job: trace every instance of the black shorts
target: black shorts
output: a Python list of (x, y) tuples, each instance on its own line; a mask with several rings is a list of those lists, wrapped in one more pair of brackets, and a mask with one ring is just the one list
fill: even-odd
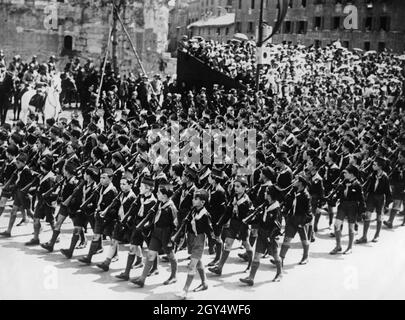
[(7, 198), (8, 199), (12, 198), (13, 194), (13, 192), (9, 189), (4, 189), (4, 187), (1, 193), (1, 197)]
[(205, 234), (201, 234), (195, 235), (194, 233), (188, 232), (187, 235), (187, 245), (188, 251), (191, 255), (191, 259), (195, 259), (199, 260), (202, 258), (204, 250), (205, 240)]
[(150, 250), (158, 252), (163, 249), (163, 250), (165, 254), (169, 254), (173, 249), (171, 240), (172, 228), (170, 227), (165, 228), (161, 228), (155, 227), (153, 231), (152, 230), (151, 239), (148, 248)]
[(385, 204), (385, 195), (381, 195), (372, 193), (371, 192), (367, 198), (366, 205), (366, 211), (368, 212), (372, 212), (375, 210), (378, 216), (382, 214)]
[(134, 228), (132, 231), (130, 239), (130, 243), (131, 245), (142, 246), (145, 240), (144, 235), (141, 230), (137, 230), (134, 226)]
[(306, 226), (308, 223), (308, 217), (304, 216), (293, 216), (287, 218), (285, 229), (285, 237), (290, 238), (294, 238), (297, 232), (298, 232), (301, 238), (301, 240), (303, 240), (305, 235), (306, 239), (304, 240), (307, 240), (307, 233)]
[(54, 219), (53, 215), (55, 211), (55, 208), (41, 202), (39, 202), (35, 208), (34, 214), (34, 218), (42, 220), (42, 219), (46, 218), (46, 221), (49, 222), (53, 221)]
[(98, 234), (103, 235), (110, 237), (112, 237), (113, 232), (115, 223), (114, 220), (106, 220), (103, 218), (102, 218), (97, 214), (95, 218), (95, 221), (94, 234)]
[(14, 201), (14, 206), (25, 209), (30, 209), (31, 207), (31, 202), (29, 197), (27, 193), (23, 193), (19, 190), (17, 190), (15, 194)]
[(338, 220), (344, 221), (346, 217), (348, 221), (351, 225), (352, 224), (356, 223), (358, 215), (358, 206), (357, 202), (351, 201), (342, 201), (338, 207), (336, 218)]
[(66, 217), (70, 217), (72, 216), (72, 212), (71, 212), (70, 208), (69, 208), (65, 206), (61, 205), (58, 212), (58, 215), (62, 216), (66, 218)]
[(315, 195), (311, 195), (311, 209), (313, 214), (315, 214), (317, 209), (322, 207), (322, 203), (321, 199), (318, 194), (317, 196), (315, 193)]
[(393, 184), (392, 187), (392, 196), (393, 200), (399, 200), (404, 201), (405, 199), (405, 186), (400, 184)]
[(88, 219), (86, 215), (83, 211), (79, 210), (73, 215), (71, 215), (71, 218), (73, 222), (74, 227), (82, 227), (84, 228), (86, 226)]
[(256, 245), (256, 252), (259, 253), (263, 254), (269, 249), (271, 254), (273, 255), (278, 249), (278, 245), (277, 240), (273, 237), (271, 237), (271, 231), (263, 229), (264, 228), (259, 227), (258, 231), (258, 235)]
[(128, 243), (129, 241), (130, 235), (130, 231), (126, 228), (124, 224), (123, 224), (119, 221), (118, 220), (115, 224), (114, 229), (112, 234), (112, 238), (120, 242)]
[(232, 218), (229, 227), (228, 227), (224, 229), (224, 237), (227, 238), (239, 240), (243, 241), (247, 241), (249, 232), (249, 226), (236, 219)]

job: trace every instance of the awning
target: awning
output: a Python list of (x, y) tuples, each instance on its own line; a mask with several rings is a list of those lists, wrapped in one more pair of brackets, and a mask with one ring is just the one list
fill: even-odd
[(212, 27), (219, 26), (224, 26), (231, 25), (235, 23), (235, 13), (230, 13), (217, 17), (212, 17), (205, 20), (200, 20), (193, 23), (187, 26), (188, 29), (194, 27), (203, 27), (214, 26)]

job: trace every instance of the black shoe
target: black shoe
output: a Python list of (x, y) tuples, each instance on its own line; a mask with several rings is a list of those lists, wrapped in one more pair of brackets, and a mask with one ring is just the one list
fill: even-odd
[(221, 274), (222, 276), (222, 269), (221, 269), (217, 266), (215, 266), (211, 268), (208, 268), (209, 271), (220, 276)]
[(86, 248), (87, 244), (87, 241), (81, 243), (75, 248), (78, 249), (82, 249)]
[(171, 277), (162, 284), (167, 285), (173, 284), (177, 282), (177, 278), (175, 277)]
[(299, 263), (299, 265), (304, 265), (308, 264), (309, 260), (308, 257), (306, 258), (302, 258), (302, 259)]
[(70, 250), (66, 249), (62, 249), (60, 250), (63, 255), (68, 259), (71, 259), (72, 257), (72, 252), (71, 254)]
[(276, 265), (276, 263), (274, 259), (270, 259), (270, 263), (274, 265)]
[(39, 239), (31, 239), (29, 242), (25, 243), (25, 246), (35, 246), (40, 245), (40, 243)]
[(21, 226), (28, 223), (28, 220), (26, 219), (22, 219), (17, 225), (17, 227)]
[(11, 233), (6, 231), (1, 233), (0, 232), (0, 236), (7, 238), (10, 238), (11, 237)]
[(120, 280), (129, 281), (129, 276), (127, 274), (123, 273), (120, 274), (115, 276), (116, 278)]
[(315, 237), (312, 237), (311, 239), (311, 243), (315, 242), (316, 241)]
[(206, 266), (211, 267), (215, 266), (218, 262), (220, 260), (215, 260), (214, 258), (214, 260), (210, 262), (210, 263)]
[(239, 279), (242, 283), (247, 284), (249, 286), (253, 286), (254, 284), (254, 280), (253, 280), (248, 277), (247, 278), (243, 278)]
[(248, 262), (249, 259), (247, 253), (242, 253), (244, 254), (239, 253), (238, 256), (246, 262)]
[(383, 223), (387, 228), (392, 229), (393, 228), (393, 224), (392, 223), (388, 221), (384, 221)]
[(204, 283), (201, 284), (193, 290), (193, 292), (197, 292), (204, 291), (208, 289), (208, 285)]
[(78, 260), (78, 261), (88, 265), (91, 264), (91, 258), (90, 260), (87, 256), (79, 259)]
[(103, 262), (96, 265), (96, 266), (106, 272), (109, 271), (109, 265), (107, 265), (107, 264)]
[(163, 256), (161, 259), (162, 262), (167, 262), (165, 263), (169, 262), (169, 258), (167, 256)]
[(52, 245), (48, 243), (44, 243), (46, 244), (41, 244), (41, 247), (45, 249), (49, 252), (53, 252), (53, 248), (54, 249)]
[(313, 230), (316, 234), (318, 231), (318, 227), (316, 226), (315, 225)]
[(159, 270), (157, 269), (153, 269), (149, 271), (151, 272), (148, 273), (148, 277), (155, 275), (158, 275), (159, 274)]
[(330, 255), (337, 255), (337, 254), (342, 252), (342, 248), (340, 247), (335, 247), (330, 253)]
[(280, 273), (281, 274), (276, 274), (275, 279), (274, 277), (273, 282), (280, 282), (282, 278), (282, 274)]
[(143, 288), (145, 283), (140, 278), (137, 278), (130, 280), (130, 282), (140, 287), (141, 288)]

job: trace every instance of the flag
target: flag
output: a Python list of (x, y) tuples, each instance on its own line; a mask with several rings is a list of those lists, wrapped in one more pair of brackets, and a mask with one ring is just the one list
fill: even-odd
[(288, 0), (278, 0), (279, 9), (278, 12), (277, 20), (273, 29), (272, 33), (270, 37), (271, 37), (279, 31), (286, 16), (288, 8)]

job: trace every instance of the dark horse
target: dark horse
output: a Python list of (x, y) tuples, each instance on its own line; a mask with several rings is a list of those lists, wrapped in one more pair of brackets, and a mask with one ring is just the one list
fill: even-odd
[(8, 109), (11, 107), (11, 101), (13, 94), (14, 88), (14, 84), (13, 77), (12, 73), (8, 71), (3, 70), (5, 71), (0, 70), (0, 123), (3, 124), (5, 123)]

